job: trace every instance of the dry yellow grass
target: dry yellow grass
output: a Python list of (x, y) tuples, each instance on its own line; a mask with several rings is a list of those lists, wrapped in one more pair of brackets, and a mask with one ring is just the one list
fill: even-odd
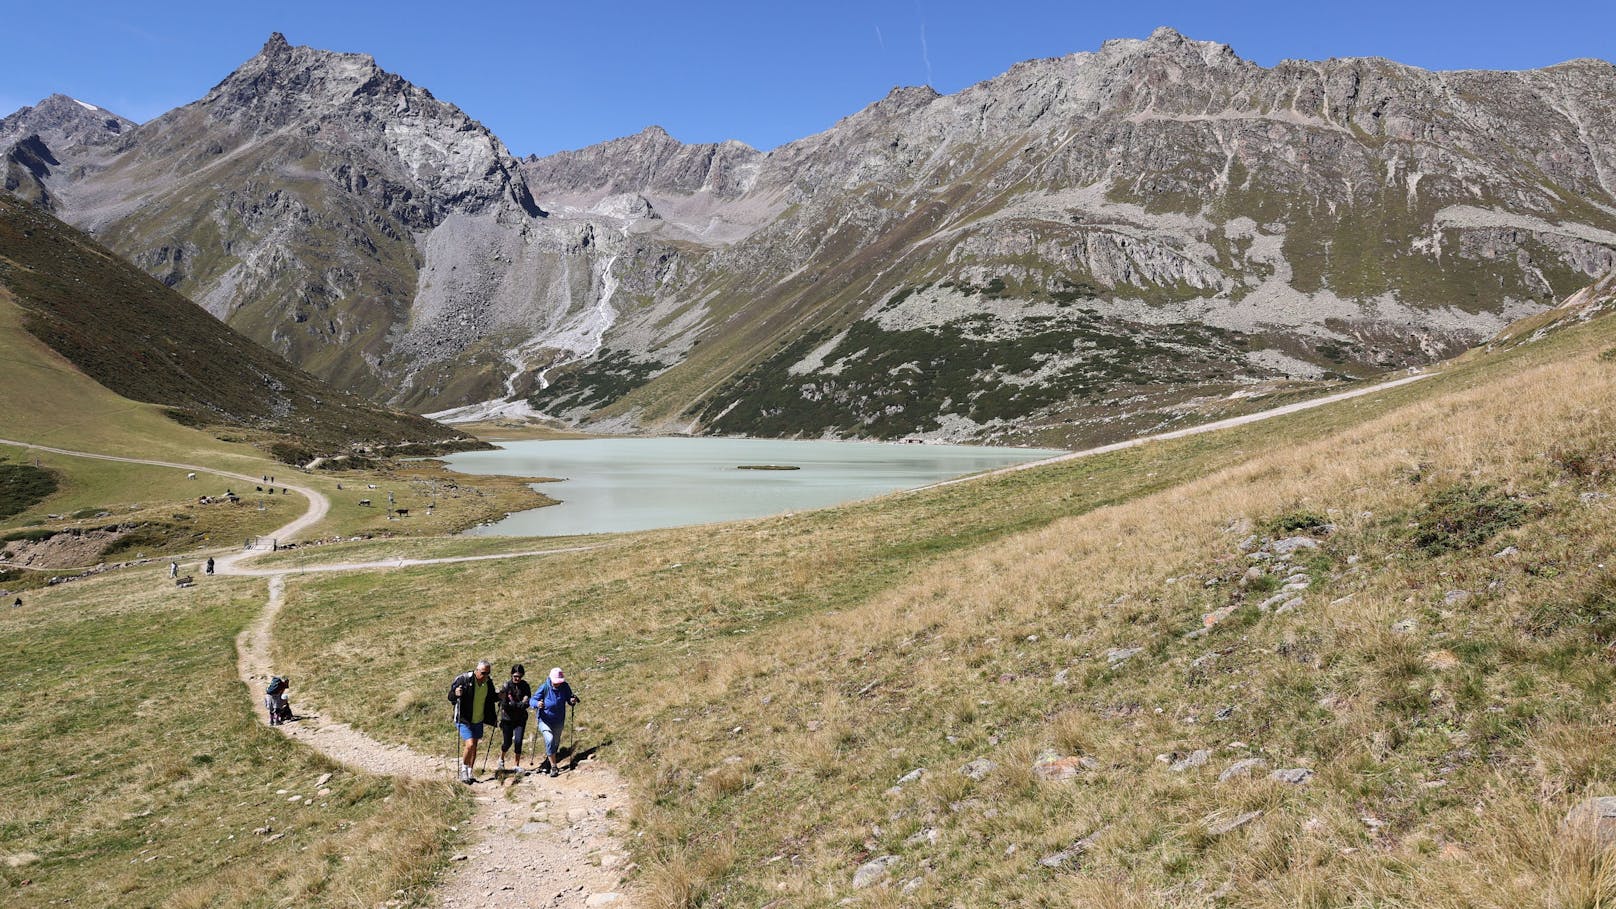
[[(838, 510), (731, 526), (639, 535), (609, 549), (547, 559), (302, 582), (294, 589), (277, 659), (310, 677), (420, 692), (397, 709), (344, 716), (383, 735), (430, 744), (442, 731), (436, 689), (467, 662), (481, 656), (568, 666), (583, 697), (583, 737), (635, 780), (643, 878), (664, 905), (828, 905), (850, 896), (867, 905), (1609, 906), (1611, 864), (1557, 831), (1568, 806), (1616, 782), (1616, 673), (1608, 646), (1616, 642), (1616, 510), (1608, 496), (1616, 470), (1616, 365), (1598, 358), (1616, 327), (1599, 324), (1506, 356), (1474, 358), (1448, 375), (1377, 399), (1129, 453)], [(1248, 579), (1247, 536), (1281, 536), (1280, 523), (1319, 519), (1336, 526), (1277, 570)], [(1031, 768), (1045, 751), (1090, 759), (1073, 781), (1045, 782)], [(1256, 606), (1292, 575), (1307, 576), (1300, 607), (1277, 615)], [(853, 891), (853, 870), (882, 855), (895, 856), (887, 882)], [(1222, 770), (1246, 756), (1268, 762), (1252, 776), (1217, 782)], [(1164, 762), (1203, 749), (1206, 764), (1174, 773)], [(1268, 779), (1277, 767), (1315, 771), (1303, 785)], [(1056, 869), (1038, 862), (1082, 840), (1080, 853)], [(976, 781), (959, 770), (977, 757), (995, 764)], [(1206, 613), (1227, 616), (1202, 634)]]
[(29, 593), (24, 608), (0, 611), (0, 710), (7, 717), (0, 734), (0, 904), (17, 907), (75, 904), (142, 906), (375, 906), (399, 889), (422, 890), (446, 861), (455, 836), (448, 828), (469, 814), (469, 799), (447, 784), (402, 786), (347, 771), (261, 725), (252, 699), (236, 679), (234, 636), (262, 605), (263, 583), (211, 577), (192, 590), (176, 591), (160, 569), (126, 571)]

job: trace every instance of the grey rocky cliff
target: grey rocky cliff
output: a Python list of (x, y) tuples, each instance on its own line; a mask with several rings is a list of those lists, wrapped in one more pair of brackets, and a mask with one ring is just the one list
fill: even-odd
[(588, 148), (518, 162), (474, 120), (360, 56), (293, 47), (279, 37), (201, 100), (118, 137), (67, 179), (49, 177), (60, 208), (146, 268), (312, 370), (399, 403), (430, 410), (484, 401), (610, 429), (1069, 442), (1126, 435), (1209, 415), (1246, 396), (1429, 361), (1481, 340), (1616, 266), (1616, 67), (1587, 59), (1527, 72), (1431, 72), (1375, 58), (1254, 65), (1226, 47), (1165, 30), (1064, 57), (1029, 61), (953, 95), (902, 87), (819, 133), (762, 154), (739, 143), (682, 144), (658, 128)]

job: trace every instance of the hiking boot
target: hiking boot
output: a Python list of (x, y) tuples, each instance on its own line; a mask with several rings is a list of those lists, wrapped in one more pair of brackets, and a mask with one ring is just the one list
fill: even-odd
[(558, 766), (553, 764), (549, 766), (548, 772), (548, 776), (553, 778), (558, 777), (560, 772)]

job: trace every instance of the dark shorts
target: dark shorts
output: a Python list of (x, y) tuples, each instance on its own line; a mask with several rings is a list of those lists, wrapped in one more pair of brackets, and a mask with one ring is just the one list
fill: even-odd
[(462, 741), (483, 739), (484, 723), (456, 723)]

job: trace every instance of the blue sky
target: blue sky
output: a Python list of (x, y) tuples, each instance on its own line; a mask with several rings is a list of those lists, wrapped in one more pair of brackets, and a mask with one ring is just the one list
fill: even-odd
[(456, 4), (414, 2), (107, 2), (86, 0), (64, 4), (10, 3), (5, 20), (12, 37), (0, 68), (0, 114), (59, 90), (141, 121), (196, 99), (259, 49), (271, 31), (282, 31), (292, 43), (366, 54), (482, 121), (520, 155), (576, 148), (659, 124), (687, 143), (735, 138), (764, 149), (822, 130), (898, 85), (927, 84), (948, 93), (999, 74), (1017, 61), (1095, 49), (1108, 37), (1145, 37), (1158, 25), (1170, 25), (1193, 38), (1229, 43), (1241, 56), (1269, 66), (1281, 59), (1375, 55), (1433, 69), (1538, 67), (1577, 57), (1616, 58), (1616, 2), (1437, 2), (1362, 0), (1353, 3), (1061, 2), (1054, 0), (821, 0), (807, 3), (727, 0), (464, 4), (465, 15), (446, 15)]

